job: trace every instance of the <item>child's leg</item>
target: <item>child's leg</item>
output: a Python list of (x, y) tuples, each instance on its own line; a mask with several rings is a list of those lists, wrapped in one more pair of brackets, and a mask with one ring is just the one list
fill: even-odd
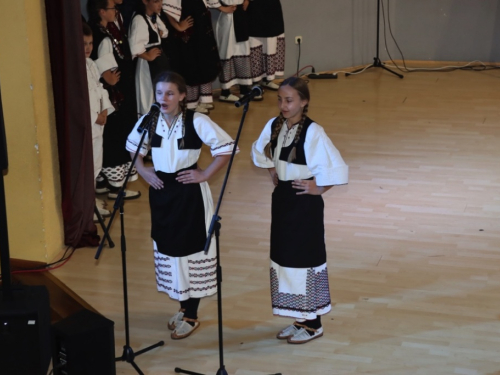
[(103, 131), (104, 127), (97, 124), (92, 124), (92, 142), (93, 152), (94, 174), (94, 189), (95, 187), (97, 177), (102, 169), (103, 159)]

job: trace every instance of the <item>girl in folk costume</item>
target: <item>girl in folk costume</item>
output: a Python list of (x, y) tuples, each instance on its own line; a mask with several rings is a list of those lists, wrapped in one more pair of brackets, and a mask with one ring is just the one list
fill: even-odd
[(177, 60), (173, 68), (178, 73), (185, 78), (187, 86), (187, 107), (201, 113), (208, 113), (209, 108), (213, 110), (212, 82), (216, 79), (220, 71), (220, 62), (216, 43), (213, 32), (211, 14), (207, 7), (218, 2), (217, 0), (163, 0), (163, 7), (164, 15), (168, 21), (171, 32), (167, 41), (171, 48), (169, 51)]
[[(93, 49), (93, 38), (91, 28), (85, 23), (83, 23), (83, 33), (84, 49), (86, 61), (86, 66), (89, 95), (90, 113), (92, 132), (93, 162), (94, 162), (94, 186), (95, 188), (96, 179), (102, 169), (103, 153), (103, 132), (108, 116), (114, 112), (114, 108), (111, 103), (107, 92), (100, 81), (100, 74), (96, 65), (90, 57)], [(109, 216), (110, 212), (102, 207), (96, 199), (96, 205), (99, 209), (99, 213), (104, 216)], [(94, 219), (98, 218), (94, 215)]]
[(163, 71), (169, 69), (169, 63), (167, 58), (161, 47), (161, 39), (167, 37), (168, 31), (165, 25), (159, 16), (161, 9), (161, 0), (142, 0), (139, 4), (137, 13), (133, 16), (130, 27), (129, 40), (132, 55), (133, 59), (137, 57), (136, 77), (135, 80), (136, 86), (137, 104), (138, 114), (141, 115), (148, 113), (154, 101), (154, 94), (153, 81), (156, 75)]
[[(236, 102), (239, 98), (230, 92), (230, 88), (237, 84), (240, 86), (240, 95), (244, 95), (248, 93), (254, 80), (252, 73), (250, 54), (250, 47), (248, 29), (248, 23), (246, 11), (250, 1), (248, 0), (224, 0), (224, 2), (216, 1), (216, 4), (211, 4), (210, 7), (218, 9), (220, 13), (216, 24), (215, 33), (222, 65), (222, 70), (219, 76), (222, 90), (219, 99), (220, 101), (231, 102)], [(262, 100), (262, 96), (258, 96), (253, 100)], [(260, 76), (254, 78), (260, 80)]]
[[(116, 111), (108, 117), (103, 136), (103, 145), (104, 151), (102, 172), (97, 180), (96, 193), (108, 193), (108, 198), (115, 199), (118, 191), (123, 184), (131, 163), (130, 155), (123, 149), (127, 137), (137, 118), (134, 78), (134, 67), (124, 30), (119, 28), (120, 22), (119, 14), (116, 9), (114, 0), (91, 0), (88, 4), (91, 25), (94, 37), (94, 49), (91, 56), (97, 65), (104, 86), (108, 91), (110, 99)], [(141, 192), (125, 190), (125, 199), (139, 198)], [(134, 180), (138, 178), (136, 170), (133, 168), (130, 180)]]
[(252, 53), (252, 63), (254, 82), (262, 80), (259, 85), (276, 91), (279, 87), (273, 81), (277, 75), (281, 77), (284, 73), (285, 59), (285, 46), (284, 23), (282, 10), (280, 0), (251, 0), (247, 10), (248, 15), (250, 42)]
[[(200, 298), (216, 294), (216, 256), (215, 241), (212, 242), (207, 255), (203, 251), (213, 212), (212, 196), (207, 181), (228, 162), (235, 142), (223, 130), (206, 116), (187, 109), (186, 104), (187, 87), (182, 77), (175, 72), (165, 72), (157, 76), (155, 87), (156, 100), (161, 106), (161, 113), (152, 120), (152, 126), (139, 153), (136, 164), (138, 171), (149, 185), (152, 230), (151, 235), (154, 241), (154, 256), (158, 291), (165, 292), (173, 299), (180, 301), (180, 310), (168, 321), (168, 328), (173, 330), (171, 339), (181, 339), (187, 337), (200, 325), (197, 315)], [(197, 164), (203, 142), (209, 146), (214, 160), (204, 171)], [(137, 151), (141, 136), (137, 129), (142, 117), (128, 137), (127, 150), (133, 153)], [(154, 167), (146, 167), (142, 159), (151, 150)]]
[(271, 251), (271, 265), (270, 269), (272, 306), (275, 315), (295, 318), (295, 322), (278, 333), (277, 339), (286, 339), (291, 344), (301, 344), (322, 336), (321, 316), (332, 310), (328, 282), (323, 215), (324, 203), (321, 195), (335, 185), (347, 184), (348, 178), (348, 168), (322, 127), (307, 117), (310, 96), (306, 81), (292, 76), (281, 83), (278, 93), (278, 101), (281, 114), (277, 117), (269, 120), (259, 138), (252, 146), (252, 158), (256, 166), (268, 169), (275, 187), (272, 197)]

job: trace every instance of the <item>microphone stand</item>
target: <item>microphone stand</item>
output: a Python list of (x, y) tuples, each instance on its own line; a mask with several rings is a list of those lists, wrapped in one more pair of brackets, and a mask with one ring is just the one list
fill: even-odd
[(126, 256), (126, 246), (124, 222), (124, 214), (123, 199), (125, 195), (125, 189), (145, 138), (145, 136), (149, 130), (151, 125), (151, 117), (147, 124), (143, 128), (143, 132), (137, 149), (129, 169), (125, 180), (117, 195), (114, 205), (114, 209), (111, 215), (102, 240), (96, 253), (95, 259), (99, 259), (100, 254), (102, 250), (105, 238), (106, 238), (113, 221), (115, 214), (120, 208), (121, 236), (122, 273), (123, 281), (124, 311), (125, 319), (125, 331), (126, 341), (123, 350), (122, 356), (115, 358), (115, 361), (125, 361), (131, 364), (139, 375), (144, 375), (144, 374), (134, 361), (135, 357), (151, 350), (157, 347), (164, 345), (164, 341), (160, 341), (137, 352), (134, 352), (130, 346), (129, 323), (128, 298), (127, 283)]
[(377, 0), (377, 28), (376, 39), (377, 37), (376, 44), (376, 55), (374, 58), (374, 62), (366, 67), (355, 70), (349, 73), (345, 73), (346, 77), (366, 70), (373, 67), (378, 67), (383, 69), (397, 76), (402, 79), (404, 76), (386, 67), (384, 63), (382, 63), (379, 57), (379, 38), (380, 28), (379, 30), (380, 24), (380, 1), (382, 0)]
[[(222, 311), (222, 292), (221, 288), (222, 278), (222, 270), (220, 264), (220, 242), (219, 238), (221, 225), (220, 223), (221, 217), (218, 215), (226, 186), (238, 144), (243, 125), (249, 106), (250, 99), (245, 101), (243, 112), (228, 166), (224, 179), (216, 208), (212, 217), (212, 220), (210, 225), (204, 250), (206, 255), (207, 254), (211, 241), (212, 236), (215, 230), (216, 244), (216, 251), (217, 295), (218, 321), (219, 360), (219, 368), (216, 375), (228, 375), (228, 374), (225, 368), (223, 354), (223, 334)], [(190, 375), (205, 375), (203, 374), (190, 371), (176, 367), (174, 370), (177, 373), (182, 373)], [(239, 105), (234, 104), (238, 107), (242, 104), (241, 100)], [(272, 375), (281, 375), (281, 373), (271, 374)]]
[(96, 205), (94, 207), (94, 213), (96, 216), (101, 227), (104, 232), (104, 237), (107, 238), (108, 242), (110, 248), (114, 248), (115, 245), (111, 238), (109, 234), (105, 229), (105, 223), (103, 218), (98, 209)]

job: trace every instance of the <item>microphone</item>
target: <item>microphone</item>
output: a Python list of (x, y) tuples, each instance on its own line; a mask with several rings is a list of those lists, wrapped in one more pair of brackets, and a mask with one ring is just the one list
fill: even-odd
[(261, 96), (263, 93), (263, 89), (259, 86), (257, 85), (252, 88), (250, 92), (245, 95), (233, 104), (237, 107), (239, 107), (249, 102), (255, 98), (257, 96)]
[(155, 102), (156, 103), (153, 103), (148, 113), (143, 118), (137, 129), (138, 132), (141, 133), (146, 129), (149, 128), (151, 118), (155, 115), (160, 112), (161, 107), (159, 103)]

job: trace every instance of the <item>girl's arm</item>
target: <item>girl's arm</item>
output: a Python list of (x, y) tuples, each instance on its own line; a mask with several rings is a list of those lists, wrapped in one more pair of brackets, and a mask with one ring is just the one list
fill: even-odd
[(152, 48), (152, 49), (146, 52), (139, 54), (138, 57), (143, 59), (147, 61), (152, 61), (156, 59), (157, 57), (161, 55), (161, 49), (159, 48)]
[(176, 21), (173, 17), (168, 14), (167, 15), (168, 19), (170, 23), (177, 31), (182, 32), (186, 30), (193, 25), (194, 19), (190, 16), (179, 22)]
[(278, 176), (275, 168), (274, 167), (272, 168), (268, 168), (268, 170), (271, 176), (271, 178), (275, 187), (276, 186), (278, 185)]
[(315, 177), (313, 180), (294, 180), (292, 183), (292, 187), (302, 191), (295, 193), (298, 195), (310, 194), (311, 195), (320, 195), (331, 189), (333, 185), (325, 186), (317, 186)]
[(179, 172), (176, 180), (184, 184), (195, 183), (200, 183), (208, 180), (228, 163), (230, 159), (231, 155), (217, 155), (209, 166), (204, 170), (200, 169), (200, 168)]
[[(154, 167), (146, 167), (144, 164), (143, 157), (140, 153), (136, 160), (135, 166), (138, 172), (144, 179), (149, 185), (158, 190), (163, 188), (163, 181), (157, 176), (155, 172)], [(135, 153), (130, 152), (132, 160), (135, 156)]]

